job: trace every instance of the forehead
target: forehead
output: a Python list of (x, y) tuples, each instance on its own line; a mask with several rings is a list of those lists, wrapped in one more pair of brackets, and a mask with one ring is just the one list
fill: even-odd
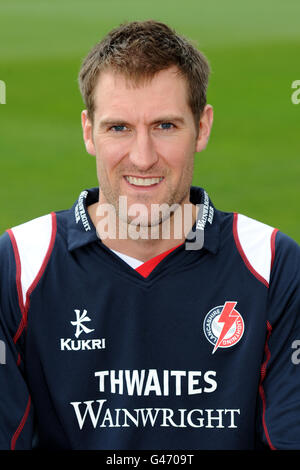
[(95, 116), (113, 112), (120, 114), (121, 112), (136, 114), (141, 112), (146, 116), (152, 117), (155, 113), (159, 114), (164, 113), (184, 113), (191, 112), (188, 104), (187, 81), (179, 72), (177, 67), (173, 66), (156, 74), (150, 79), (136, 83), (121, 74), (108, 70), (101, 72), (97, 81), (94, 92)]

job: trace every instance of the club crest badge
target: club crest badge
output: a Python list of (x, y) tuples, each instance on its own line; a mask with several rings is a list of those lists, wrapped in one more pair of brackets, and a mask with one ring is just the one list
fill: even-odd
[(213, 355), (218, 348), (228, 348), (233, 346), (239, 342), (243, 335), (244, 331), (244, 322), (242, 316), (235, 308), (237, 302), (233, 301), (226, 301), (224, 305), (215, 307), (209, 311), (205, 317), (203, 324), (203, 328), (205, 336), (210, 343), (214, 346), (212, 353)]

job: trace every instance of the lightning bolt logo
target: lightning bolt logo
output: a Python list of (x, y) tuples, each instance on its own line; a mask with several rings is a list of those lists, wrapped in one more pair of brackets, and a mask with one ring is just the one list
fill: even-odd
[(237, 302), (226, 301), (223, 307), (222, 311), (218, 320), (218, 323), (223, 323), (223, 326), (221, 332), (213, 350), (212, 354), (215, 354), (214, 353), (222, 342), (224, 338), (239, 316), (238, 312), (234, 310), (237, 303)]

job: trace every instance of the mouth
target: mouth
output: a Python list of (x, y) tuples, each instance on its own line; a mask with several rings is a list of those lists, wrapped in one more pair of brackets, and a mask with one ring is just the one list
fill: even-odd
[(161, 177), (140, 177), (130, 176), (126, 176), (124, 177), (128, 184), (135, 187), (144, 188), (150, 188), (158, 185), (165, 178)]

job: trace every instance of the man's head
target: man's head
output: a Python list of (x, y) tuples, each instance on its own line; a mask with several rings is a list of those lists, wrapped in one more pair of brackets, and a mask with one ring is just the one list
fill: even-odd
[(134, 204), (141, 204), (146, 208), (141, 225), (152, 225), (160, 222), (164, 217), (159, 220), (148, 222), (152, 204), (183, 204), (189, 202), (189, 191), (193, 173), (194, 153), (205, 149), (212, 123), (212, 108), (206, 104), (206, 91), (209, 69), (206, 59), (194, 47), (163, 24), (151, 21), (123, 25), (107, 35), (89, 54), (83, 63), (80, 73), (80, 86), (87, 109), (82, 112), (82, 121), (85, 144), (88, 152), (96, 156), (100, 194), (100, 202), (112, 204), (120, 217), (129, 221), (128, 213), (120, 214), (119, 200), (120, 196), (126, 196), (128, 207)]
[(108, 33), (105, 38), (92, 49), (83, 61), (79, 75), (79, 86), (87, 111), (89, 119), (93, 123), (95, 107), (94, 91), (100, 73), (108, 69), (117, 74), (121, 74), (132, 83), (138, 85), (150, 80), (160, 71), (176, 65), (179, 73), (186, 79), (188, 103), (193, 114), (197, 130), (200, 117), (206, 103), (206, 94), (210, 69), (206, 57), (188, 41), (166, 25), (155, 21), (150, 21), (133, 22), (122, 25)]

